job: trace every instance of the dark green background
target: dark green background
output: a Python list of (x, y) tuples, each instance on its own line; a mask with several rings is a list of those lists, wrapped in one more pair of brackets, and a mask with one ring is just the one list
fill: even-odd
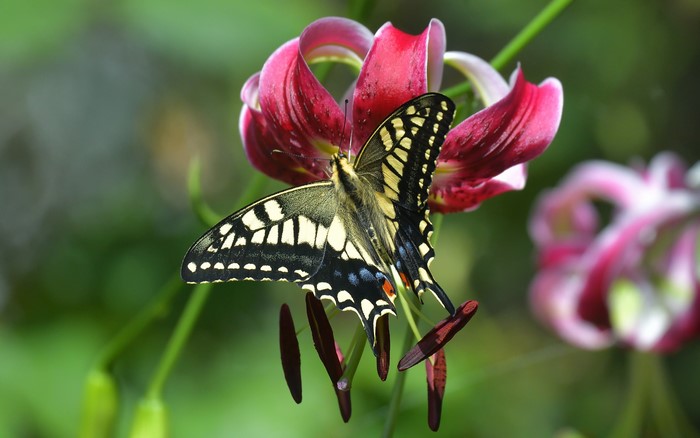
[[(280, 44), (298, 35), (313, 19), (328, 15), (348, 15), (348, 6), (340, 1), (119, 0), (3, 0), (0, 13), (0, 436), (67, 437), (77, 434), (83, 378), (101, 347), (176, 273), (185, 249), (204, 230), (190, 210), (186, 188), (187, 165), (195, 154), (202, 159), (205, 197), (221, 214), (228, 212), (253, 173), (242, 152), (238, 130), (241, 85)], [(534, 252), (525, 228), (534, 198), (542, 189), (555, 185), (575, 163), (596, 157), (626, 163), (635, 156), (647, 159), (662, 150), (673, 150), (690, 162), (698, 161), (700, 40), (700, 0), (589, 0), (576, 2), (517, 57), (530, 81), (538, 82), (551, 75), (563, 82), (565, 99), (561, 129), (551, 148), (531, 165), (527, 189), (494, 198), (474, 212), (446, 217), (432, 270), (455, 303), (477, 298), (482, 305), (476, 317), (447, 349), (449, 376), (440, 436), (552, 436), (570, 427), (592, 436), (603, 436), (616, 421), (625, 397), (627, 356), (621, 349), (587, 353), (566, 345), (532, 318), (526, 293), (534, 271)], [(303, 321), (303, 294), (292, 284), (240, 284), (216, 286), (190, 341), (164, 390), (174, 436), (376, 436), (381, 429), (395, 371), (384, 384), (377, 379), (370, 355), (366, 354), (354, 383), (352, 420), (343, 425), (326, 375), (314, 354), (308, 332), (301, 336), (305, 402), (296, 407), (284, 386), (277, 350), (277, 314), (280, 303), (289, 302), (298, 322)], [(402, 29), (417, 34), (436, 16), (445, 23), (448, 50), (468, 51), (489, 60), (546, 5), (546, 1), (392, 1), (380, 2), (364, 23), (373, 31), (389, 20)], [(167, 314), (133, 345), (115, 367), (121, 395), (120, 437), (126, 434), (132, 415), (191, 288), (185, 289)], [(699, 382), (700, 348), (694, 343), (666, 359), (672, 384), (691, 419), (700, 424)], [(397, 429), (398, 437), (427, 435), (424, 371), (419, 367), (410, 373)], [(349, 342), (356, 319), (345, 313), (332, 321), (342, 346)], [(282, 186), (270, 182), (265, 193)]]

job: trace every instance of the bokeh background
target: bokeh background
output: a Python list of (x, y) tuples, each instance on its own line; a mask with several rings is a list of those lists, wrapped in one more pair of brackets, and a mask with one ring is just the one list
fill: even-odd
[[(189, 206), (186, 183), (188, 165), (194, 156), (201, 158), (203, 195), (219, 214), (228, 213), (254, 173), (242, 153), (238, 127), (240, 88), (274, 50), (319, 16), (352, 14), (347, 2), (312, 0), (113, 0), (2, 0), (0, 16), (0, 437), (69, 437), (77, 434), (84, 377), (103, 346), (172, 279), (189, 244), (204, 230)], [(477, 298), (482, 306), (473, 321), (448, 347), (448, 383), (440, 436), (553, 436), (571, 427), (593, 437), (605, 435), (614, 424), (627, 394), (627, 353), (621, 350), (586, 352), (567, 346), (533, 319), (526, 296), (534, 268), (533, 249), (525, 228), (534, 198), (583, 159), (600, 158), (626, 163), (635, 156), (647, 159), (660, 150), (673, 150), (691, 163), (699, 159), (700, 0), (591, 0), (576, 1), (517, 57), (531, 82), (555, 75), (565, 86), (565, 106), (561, 129), (551, 148), (531, 165), (527, 189), (489, 200), (478, 211), (446, 217), (432, 271), (455, 303)], [(327, 376), (316, 358), (307, 332), (301, 336), (305, 402), (295, 406), (285, 387), (278, 357), (277, 316), (280, 303), (288, 301), (298, 321), (304, 321), (303, 295), (293, 284), (218, 284), (164, 390), (174, 436), (376, 436), (381, 429), (395, 373), (384, 384), (377, 379), (369, 352), (361, 365), (353, 389), (353, 418), (343, 425)], [(363, 22), (373, 31), (389, 20), (406, 31), (418, 34), (434, 16), (446, 25), (448, 50), (467, 51), (489, 59), (547, 4), (542, 0), (447, 1), (437, 2), (389, 0), (371, 9)], [(133, 413), (192, 288), (185, 287), (164, 314), (119, 358), (114, 368), (120, 391), (119, 437), (127, 434)], [(671, 382), (688, 416), (700, 427), (700, 347), (694, 343), (665, 359)], [(409, 376), (397, 436), (427, 435), (424, 371), (417, 367)], [(341, 345), (349, 343), (355, 319), (346, 313), (333, 321)], [(283, 187), (270, 181), (263, 193)]]

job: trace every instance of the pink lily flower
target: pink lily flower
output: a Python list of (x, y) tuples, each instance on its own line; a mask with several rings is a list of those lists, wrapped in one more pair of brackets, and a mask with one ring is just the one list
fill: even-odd
[[(510, 85), (485, 61), (464, 52), (445, 52), (445, 31), (441, 21), (434, 19), (420, 35), (409, 35), (386, 23), (374, 35), (361, 24), (344, 18), (331, 17), (318, 20), (307, 27), (300, 36), (284, 44), (270, 56), (260, 72), (252, 76), (243, 87), (241, 94), (244, 106), (240, 119), (240, 128), (247, 157), (255, 167), (269, 176), (295, 185), (326, 178), (329, 159), (339, 148), (349, 149), (354, 156), (381, 121), (398, 106), (419, 95), (440, 89), (444, 64), (450, 65), (468, 78), (485, 108), (454, 127), (444, 142), (431, 188), (430, 205), (433, 212), (449, 213), (474, 209), (485, 199), (510, 190), (523, 189), (526, 179), (526, 162), (541, 154), (551, 142), (558, 128), (562, 110), (563, 94), (559, 81), (551, 77), (538, 86), (528, 82), (519, 68), (512, 74)], [(345, 94), (349, 102), (347, 112), (313, 74), (310, 65), (323, 61), (333, 61), (349, 65), (360, 73)]]
[[(530, 225), (530, 231), (539, 252), (539, 271), (531, 286), (531, 302), (535, 313), (564, 339), (574, 345), (591, 349), (603, 348), (616, 343), (644, 351), (671, 352), (700, 333), (700, 283), (697, 272), (697, 251), (700, 234), (700, 186), (691, 179), (698, 173), (687, 173), (684, 164), (672, 153), (662, 153), (655, 157), (646, 168), (631, 169), (611, 163), (596, 161), (583, 164), (573, 170), (559, 187), (543, 195), (537, 203)], [(613, 211), (609, 223), (602, 225), (593, 201), (612, 203)]]

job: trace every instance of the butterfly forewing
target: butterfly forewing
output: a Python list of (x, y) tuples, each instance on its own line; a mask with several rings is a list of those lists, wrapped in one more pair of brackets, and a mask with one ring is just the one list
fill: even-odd
[(328, 180), (286, 190), (263, 199), (227, 217), (202, 236), (188, 251), (182, 264), (181, 275), (185, 281), (192, 283), (239, 280), (279, 280), (300, 282), (315, 274), (323, 260), (328, 231), (337, 209), (337, 202), (332, 185)]
[(447, 97), (434, 93), (428, 93), (410, 101), (399, 108), (386, 119), (374, 132), (358, 156), (355, 164), (356, 172), (370, 183), (376, 191), (382, 193), (392, 201), (414, 211), (420, 211), (426, 204), (438, 155), (454, 117), (455, 109), (454, 103)]

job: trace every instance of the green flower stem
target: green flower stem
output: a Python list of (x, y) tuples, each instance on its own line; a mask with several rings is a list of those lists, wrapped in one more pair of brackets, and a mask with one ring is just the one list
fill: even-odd
[[(392, 436), (397, 422), (402, 397), (406, 381), (407, 371), (396, 373), (396, 376), (389, 406), (382, 433), (382, 438), (388, 438)], [(411, 348), (413, 341), (413, 332), (407, 328), (405, 333), (403, 345), (400, 351), (405, 352)]]
[(353, 379), (364, 351), (367, 338), (364, 328), (362, 324), (358, 324), (351, 343), (351, 349), (350, 354), (346, 363), (346, 368), (338, 382), (345, 382), (346, 386), (346, 390), (350, 390)]
[(686, 416), (670, 385), (666, 371), (663, 362), (663, 357), (655, 354), (647, 354), (647, 358), (650, 376), (650, 383), (649, 388), (652, 420), (656, 423), (656, 428), (660, 435), (671, 438), (690, 437), (698, 437), (698, 431), (694, 429), (691, 423)]
[(190, 201), (192, 208), (200, 222), (206, 226), (211, 226), (218, 222), (218, 220), (221, 216), (212, 209), (209, 206), (203, 199), (201, 189), (201, 165), (198, 157), (195, 157), (191, 160), (188, 172), (188, 190)]
[[(214, 211), (203, 199), (201, 189), (201, 167), (199, 159), (196, 156), (191, 162), (188, 174), (188, 191), (192, 208), (200, 222), (207, 227), (211, 227), (220, 221), (222, 216)], [(235, 211), (253, 202), (264, 187), (268, 180), (266, 176), (259, 172), (255, 172), (251, 178), (245, 190), (239, 197), (233, 209)]]
[(615, 426), (611, 435), (612, 438), (621, 438), (639, 436), (642, 429), (644, 419), (648, 404), (649, 368), (644, 354), (639, 352), (631, 352), (628, 359), (629, 365), (629, 375), (627, 399), (622, 413)]
[(147, 327), (156, 319), (163, 316), (168, 312), (172, 298), (181, 290), (184, 285), (180, 279), (179, 275), (175, 275), (164, 285), (148, 306), (139, 313), (104, 347), (97, 360), (96, 369), (106, 370), (110, 368), (114, 362), (129, 345), (144, 332)]
[[(500, 70), (513, 60), (517, 54), (551, 23), (561, 12), (573, 2), (573, 0), (553, 0), (533, 19), (505, 46), (494, 57), (490, 62), (495, 69)], [(464, 82), (444, 90), (442, 93), (451, 96), (456, 96), (468, 93), (471, 89), (471, 84), (468, 82)]]
[(178, 322), (174, 332), (169, 341), (159, 364), (149, 385), (146, 398), (149, 399), (159, 399), (165, 382), (184, 345), (188, 339), (206, 301), (211, 290), (211, 283), (205, 283), (196, 285), (187, 303), (184, 311)]
[(497, 54), (490, 62), (493, 67), (498, 70), (502, 69), (506, 65), (545, 28), (567, 7), (571, 4), (573, 0), (552, 0), (545, 8), (506, 45)]
[(351, 0), (348, 5), (348, 16), (353, 19), (360, 22), (366, 22), (370, 15), (372, 11), (375, 7), (377, 2), (376, 0)]
[(671, 438), (690, 437), (698, 437), (698, 433), (687, 419), (672, 391), (663, 364), (663, 357), (653, 353), (635, 351), (630, 353), (629, 357), (630, 379), (626, 405), (611, 435), (614, 438), (621, 438), (635, 436), (657, 435)]
[(417, 340), (421, 340), (421, 336), (414, 318), (413, 312), (411, 308), (408, 303), (408, 299), (410, 299), (406, 297), (407, 292), (403, 284), (399, 283), (398, 285), (399, 289), (398, 298), (402, 305), (403, 311), (404, 312), (408, 327), (413, 334)]

